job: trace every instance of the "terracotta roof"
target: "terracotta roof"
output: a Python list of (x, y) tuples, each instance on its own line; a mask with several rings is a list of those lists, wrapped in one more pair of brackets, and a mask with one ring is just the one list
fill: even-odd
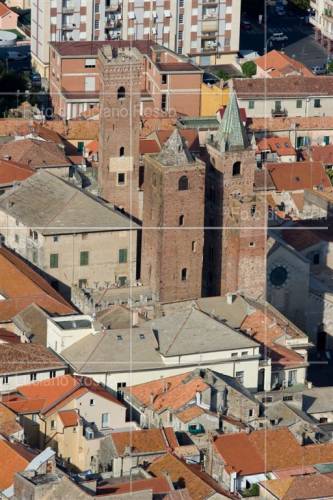
[(15, 412), (5, 406), (4, 404), (0, 403), (0, 434), (7, 436), (10, 436), (22, 430), (22, 427), (16, 419), (17, 418)]
[(199, 68), (191, 63), (190, 62), (182, 61), (183, 62), (165, 63), (160, 63), (156, 64), (157, 67), (159, 71), (167, 73), (180, 72), (196, 72), (201, 73), (204, 71), (200, 68)]
[[(0, 17), (3, 17), (9, 14), (10, 13), (14, 13), (14, 11), (13, 11), (7, 7), (8, 6), (3, 3), (0, 3)], [(16, 12), (15, 14), (17, 15)]]
[(20, 336), (4, 328), (0, 328), (0, 343), (20, 344), (21, 342)]
[(291, 97), (324, 96), (329, 96), (333, 95), (333, 76), (321, 76), (311, 77), (291, 76), (287, 78), (255, 78), (233, 79), (233, 87), (238, 98), (251, 99), (249, 98), (267, 99), (267, 97), (282, 97), (286, 98)]
[(2, 245), (0, 249), (0, 293), (5, 299), (0, 301), (0, 322), (9, 321), (18, 313), (31, 304), (35, 303), (48, 312), (52, 314), (70, 314), (76, 311), (49, 283), (36, 272), (19, 256)]
[(277, 343), (278, 339), (285, 336), (286, 333), (284, 327), (274, 320), (274, 318), (269, 316), (269, 313), (258, 309), (246, 317), (241, 325), (241, 329), (266, 348), (268, 357), (272, 359), (273, 365), (278, 365), (289, 368), (297, 366), (302, 366), (307, 363), (302, 356), (291, 349)]
[(320, 161), (324, 163), (324, 164), (331, 165), (333, 164), (333, 144), (329, 145), (323, 146), (312, 146), (310, 150), (310, 154), (313, 161)]
[(12, 485), (14, 478), (15, 474), (24, 470), (28, 465), (33, 458), (35, 458), (35, 454), (29, 452), (21, 445), (8, 442), (4, 440), (0, 439), (0, 491), (5, 489)]
[[(111, 434), (112, 440), (118, 456), (123, 456), (126, 452), (127, 447), (132, 454), (159, 453), (166, 453), (171, 447), (162, 427), (157, 429), (147, 429), (130, 431), (120, 432), (114, 432)], [(174, 434), (173, 430), (170, 428), (167, 434)], [(176, 443), (178, 444), (175, 435), (174, 437)]]
[(67, 375), (57, 377), (23, 386), (17, 387), (17, 393), (6, 399), (5, 404), (14, 411), (18, 413), (27, 413), (33, 408), (37, 411), (39, 411), (46, 415), (52, 414), (69, 402), (89, 392), (100, 396), (118, 405), (123, 406), (111, 393), (98, 384), (92, 378)]
[(185, 423), (191, 422), (193, 419), (198, 417), (204, 414), (205, 410), (197, 405), (193, 405), (177, 413), (176, 415), (178, 419)]
[(140, 153), (141, 155), (148, 154), (157, 153), (160, 151), (160, 147), (156, 141), (157, 140), (149, 139), (140, 139)]
[(115, 484), (109, 483), (97, 487), (97, 495), (111, 495), (113, 494), (118, 495), (122, 495), (128, 493), (132, 493), (147, 490), (151, 490), (154, 495), (159, 495), (164, 494), (168, 492), (173, 491), (173, 488), (165, 477), (157, 477), (159, 478), (140, 479), (136, 480), (134, 477), (130, 482), (118, 483)]
[(257, 141), (257, 148), (258, 152), (267, 151), (271, 151), (269, 152), (275, 153), (279, 156), (291, 156), (296, 155), (296, 151), (293, 147), (289, 138), (287, 137), (281, 137), (273, 136), (271, 137), (265, 137)]
[(0, 353), (0, 374), (7, 374), (33, 372), (47, 370), (66, 368), (66, 364), (62, 361), (54, 354), (44, 346), (37, 344), (24, 343), (14, 344), (7, 344), (1, 344)]
[[(315, 232), (305, 228), (301, 230), (294, 229), (296, 230), (291, 229), (286, 231), (282, 231), (282, 235), (285, 242), (297, 250), (301, 251), (306, 249), (321, 242), (322, 241), (320, 235)], [(322, 233), (325, 231), (321, 231)]]
[(291, 432), (286, 428), (274, 429), (254, 431), (249, 434), (243, 433), (229, 434), (223, 435), (216, 439), (214, 443), (214, 447), (217, 452), (222, 458), (229, 473), (234, 471), (242, 475), (256, 474), (276, 470), (302, 465), (303, 466), (333, 462), (333, 443), (329, 443), (301, 446)]
[(311, 71), (304, 65), (300, 62), (290, 57), (284, 53), (273, 50), (254, 60), (257, 66), (268, 72), (269, 75), (273, 77), (279, 77), (286, 76), (292, 72), (292, 71), (296, 71), (304, 76), (310, 77), (314, 77)]
[(258, 131), (266, 130), (272, 133), (276, 132), (287, 131), (293, 130), (296, 125), (298, 131), (305, 130), (320, 130), (324, 132), (333, 129), (333, 116), (314, 116), (310, 117), (286, 117), (264, 118), (251, 118), (248, 122), (249, 130)]
[(214, 494), (215, 490), (187, 466), (183, 461), (171, 454), (164, 455), (166, 456), (155, 459), (148, 468), (148, 471), (157, 477), (160, 477), (167, 473), (173, 483), (177, 483), (188, 490), (192, 500), (202, 500)]
[(89, 153), (97, 153), (99, 150), (99, 141), (95, 140), (94, 140), (92, 141), (91, 141), (85, 145), (85, 150)]
[(15, 183), (13, 182), (21, 181), (29, 177), (34, 174), (34, 170), (26, 165), (17, 163), (13, 161), (0, 159), (0, 185), (11, 185)]
[(294, 191), (308, 189), (312, 189), (316, 187), (321, 186), (326, 189), (331, 189), (331, 184), (329, 179), (321, 162), (303, 161), (305, 162), (275, 163), (266, 163), (265, 167), (269, 172), (276, 187), (277, 191)]
[(50, 43), (51, 47), (55, 49), (61, 56), (68, 57), (82, 57), (97, 56), (99, 49), (106, 45), (110, 45), (115, 48), (130, 47), (135, 47), (143, 54), (150, 54), (151, 48), (154, 44), (154, 42), (149, 40), (132, 40), (130, 41), (116, 40), (110, 41), (95, 41), (91, 42), (87, 41), (55, 42)]
[(0, 157), (8, 156), (13, 161), (22, 163), (33, 168), (41, 168), (69, 166), (71, 163), (66, 156), (63, 148), (61, 148), (58, 144), (51, 142), (43, 141), (36, 139), (19, 139), (21, 140), (16, 140), (3, 144), (0, 148)]
[(133, 396), (141, 405), (150, 406), (156, 411), (162, 411), (168, 408), (176, 410), (181, 408), (188, 403), (195, 399), (196, 393), (206, 390), (209, 386), (204, 382), (200, 376), (191, 377), (191, 372), (187, 372), (182, 374), (164, 378), (126, 388), (125, 392)]
[(265, 489), (269, 491), (276, 498), (280, 500), (291, 500), (321, 498), (332, 498), (333, 494), (333, 478), (326, 474), (309, 474), (307, 475), (300, 475), (283, 479), (270, 480), (261, 482)]
[(79, 418), (78, 413), (74, 410), (63, 410), (65, 411), (60, 411), (58, 414), (65, 428), (66, 427), (73, 427), (77, 426), (79, 422)]

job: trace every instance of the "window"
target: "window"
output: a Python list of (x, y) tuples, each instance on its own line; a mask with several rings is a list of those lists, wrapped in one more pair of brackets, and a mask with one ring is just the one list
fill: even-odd
[(233, 352), (232, 354), (231, 352), (231, 357), (237, 357), (238, 355), (238, 353), (237, 352)]
[(265, 403), (272, 402), (272, 398), (271, 396), (267, 396), (262, 398), (262, 402)]
[(100, 9), (100, 4), (99, 3), (95, 3), (95, 12), (98, 13), (99, 13)]
[(9, 378), (6, 374), (6, 376), (3, 376), (2, 379), (2, 383), (4, 384), (8, 384), (9, 380)]
[(197, 242), (196, 241), (192, 241), (192, 252), (196, 252), (197, 244)]
[(187, 279), (187, 268), (183, 268), (181, 272), (181, 279), (182, 281), (186, 281)]
[(94, 406), (95, 404), (95, 403), (94, 399), (90, 399), (90, 404), (89, 402), (90, 406)]
[(236, 371), (236, 379), (238, 383), (243, 384), (244, 382), (244, 371)]
[(126, 94), (125, 88), (124, 86), (120, 86), (118, 89), (117, 94), (117, 98), (118, 100), (123, 99), (125, 98)]
[(99, 19), (95, 19), (95, 29), (99, 29), (100, 25), (100, 23)]
[(125, 153), (125, 149), (122, 145), (119, 150), (119, 157), (123, 157)]
[(87, 287), (87, 279), (80, 279), (79, 282), (79, 288), (82, 289)]
[(182, 31), (178, 31), (178, 37), (179, 41), (182, 41), (183, 39), (183, 32)]
[(330, 137), (328, 136), (324, 136), (323, 141), (324, 145), (329, 145), (330, 141)]
[(249, 352), (248, 354), (248, 351), (243, 351), (242, 353), (241, 351), (241, 356), (248, 356)]
[(59, 236), (55, 235), (54, 237), (53, 235), (53, 240), (54, 242), (58, 242), (59, 240)]
[(127, 276), (119, 276), (117, 282), (118, 280), (118, 285), (121, 286), (126, 286), (127, 282)]
[(329, 420), (325, 417), (320, 417), (319, 419), (319, 423), (327, 423), (328, 421)]
[(179, 14), (179, 24), (184, 24), (184, 15), (183, 14)]
[(302, 108), (303, 101), (301, 99), (297, 99), (296, 102), (296, 108), (300, 109), (301, 108)]
[(117, 180), (117, 184), (120, 185), (124, 185), (125, 183), (125, 173), (118, 173)]
[(189, 189), (188, 177), (186, 176), (181, 176), (178, 182), (178, 190), (180, 191), (184, 191)]
[(119, 263), (127, 263), (128, 257), (128, 253), (127, 249), (119, 249)]
[(184, 224), (184, 215), (180, 215), (179, 218), (178, 224), (179, 226), (183, 226)]
[(30, 376), (30, 381), (36, 381), (37, 377), (37, 374), (35, 373), (31, 373)]
[(313, 256), (313, 263), (314, 265), (318, 265), (320, 262), (320, 255), (319, 253), (315, 253)]
[(59, 262), (59, 258), (58, 254), (50, 254), (50, 268), (58, 268)]
[(95, 68), (96, 66), (96, 59), (86, 59), (85, 62), (85, 68)]
[(180, 8), (184, 7), (184, 0), (179, 0), (179, 6)]
[(96, 89), (96, 80), (94, 76), (88, 76), (90, 77), (85, 77), (85, 91), (90, 92), (94, 92)]
[(167, 84), (168, 75), (164, 74), (162, 74), (162, 84)]
[(279, 112), (280, 110), (281, 112), (282, 106), (281, 101), (275, 101), (275, 111)]
[(87, 251), (81, 251), (80, 254), (80, 266), (87, 266), (89, 263), (89, 252)]
[(248, 105), (248, 109), (254, 109), (255, 107), (255, 101), (253, 100), (249, 100)]
[(109, 427), (109, 413), (102, 413), (102, 428), (106, 428)]
[(236, 176), (240, 175), (241, 171), (241, 163), (240, 161), (236, 161), (233, 165), (232, 174), (234, 176)]
[(51, 430), (55, 430), (56, 426), (55, 425), (55, 420), (51, 420)]
[(17, 234), (15, 234), (15, 242), (18, 243), (19, 243), (19, 235)]
[(55, 370), (51, 370), (49, 374), (50, 378), (55, 378), (56, 376), (56, 371)]
[(270, 276), (269, 277), (270, 281), (273, 286), (280, 287), (286, 282), (288, 277), (288, 273), (287, 269), (283, 266), (277, 266), (270, 272)]
[(320, 99), (314, 99), (314, 106), (315, 108), (319, 108), (321, 107), (321, 103)]
[(248, 413), (248, 416), (251, 417), (253, 416), (253, 409), (250, 409)]
[(32, 260), (34, 264), (37, 264), (38, 262), (38, 251), (35, 249), (33, 249), (32, 252)]
[(287, 396), (283, 396), (283, 401), (291, 401), (293, 400), (293, 396), (291, 395), (285, 395)]
[(251, 215), (253, 218), (256, 213), (256, 206), (255, 204), (251, 206)]
[(162, 111), (166, 111), (167, 107), (167, 96), (166, 94), (162, 94), (161, 99), (161, 107)]
[(31, 418), (32, 422), (36, 422), (37, 420), (37, 415), (36, 414), (32, 414)]
[(84, 141), (78, 141), (77, 148), (79, 152), (79, 153), (83, 153), (84, 151)]

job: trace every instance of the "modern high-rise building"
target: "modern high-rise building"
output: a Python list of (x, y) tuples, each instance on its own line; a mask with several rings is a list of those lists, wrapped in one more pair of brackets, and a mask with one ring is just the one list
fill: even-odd
[(136, 40), (149, 39), (167, 47), (177, 53), (190, 56), (194, 62), (204, 65), (220, 63), (222, 54), (224, 64), (239, 50), (239, 36), (241, 0), (45, 0), (32, 0), (31, 25), (31, 48), (34, 67), (44, 76), (48, 77), (49, 57), (49, 42), (79, 40), (91, 41), (111, 39)]

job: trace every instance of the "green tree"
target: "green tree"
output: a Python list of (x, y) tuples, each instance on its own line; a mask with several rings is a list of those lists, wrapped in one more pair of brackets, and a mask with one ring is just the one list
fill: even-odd
[(330, 180), (332, 185), (333, 185), (333, 171), (332, 167), (327, 167), (326, 169), (326, 173), (328, 176)]
[(255, 63), (252, 61), (246, 61), (242, 66), (242, 71), (245, 77), (250, 78), (255, 75), (257, 71), (257, 67)]
[(301, 9), (306, 10), (310, 7), (310, 0), (292, 0), (292, 3), (297, 7)]
[(333, 60), (329, 62), (327, 66), (327, 69), (328, 73), (333, 73)]
[(229, 78), (228, 74), (222, 69), (219, 69), (216, 74), (217, 74), (217, 76), (221, 79), (225, 81), (227, 81)]
[[(1, 71), (0, 67), (0, 87), (1, 91), (0, 100), (0, 116), (5, 116), (9, 109), (14, 108), (24, 99), (24, 93), (27, 88), (27, 81), (23, 74), (18, 73), (12, 70), (8, 71)], [(17, 95), (17, 91), (21, 92)]]

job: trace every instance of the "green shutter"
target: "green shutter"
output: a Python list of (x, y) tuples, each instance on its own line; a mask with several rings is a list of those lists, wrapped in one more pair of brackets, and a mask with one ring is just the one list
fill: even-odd
[(119, 263), (127, 263), (127, 249), (119, 249)]
[(80, 253), (80, 266), (85, 266), (89, 264), (89, 252), (87, 251), (83, 251), (81, 252)]
[(58, 268), (58, 254), (50, 254), (50, 268)]

